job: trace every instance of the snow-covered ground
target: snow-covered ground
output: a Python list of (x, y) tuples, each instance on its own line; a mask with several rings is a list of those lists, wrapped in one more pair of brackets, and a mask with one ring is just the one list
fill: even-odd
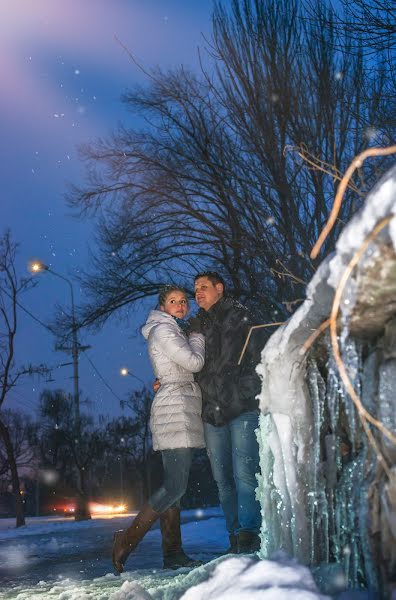
[[(254, 556), (218, 556), (227, 546), (228, 540), (221, 511), (216, 508), (182, 512), (182, 530), (184, 550), (192, 556), (207, 563), (193, 570), (183, 569), (176, 571), (163, 570), (158, 526), (148, 533), (137, 550), (130, 557), (126, 565), (127, 571), (120, 576), (114, 573), (110, 560), (113, 531), (126, 526), (132, 517), (96, 518), (89, 521), (77, 523), (69, 519), (49, 518), (29, 518), (26, 527), (15, 529), (11, 519), (0, 519), (0, 598), (22, 600), (50, 600), (177, 600), (281, 600), (285, 599), (312, 600), (330, 598), (319, 592), (308, 569), (281, 555), (272, 561), (260, 560)], [(356, 597), (348, 594), (341, 597), (348, 598)]]

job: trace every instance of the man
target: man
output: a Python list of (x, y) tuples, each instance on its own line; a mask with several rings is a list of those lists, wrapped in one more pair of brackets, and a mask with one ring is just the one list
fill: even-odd
[(196, 317), (190, 320), (192, 330), (200, 330), (205, 336), (205, 365), (196, 378), (202, 391), (205, 440), (214, 478), (216, 482), (230, 540), (229, 553), (256, 552), (260, 547), (259, 533), (261, 522), (260, 507), (255, 497), (257, 482), (255, 475), (259, 470), (259, 453), (255, 430), (258, 426), (258, 401), (256, 397), (260, 390), (260, 382), (255, 370), (259, 355), (251, 340), (239, 367), (238, 361), (251, 325), (248, 310), (236, 301), (224, 296), (224, 280), (216, 272), (203, 272), (195, 277), (195, 298), (200, 309)]

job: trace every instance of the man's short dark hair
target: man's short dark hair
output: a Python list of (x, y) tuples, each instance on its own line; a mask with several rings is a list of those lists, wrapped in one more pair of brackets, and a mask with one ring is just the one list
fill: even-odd
[(204, 272), (198, 273), (195, 277), (194, 282), (195, 282), (200, 278), (205, 277), (214, 285), (219, 284), (219, 283), (223, 285), (224, 292), (225, 290), (225, 284), (223, 279), (217, 272), (211, 271), (206, 271)]

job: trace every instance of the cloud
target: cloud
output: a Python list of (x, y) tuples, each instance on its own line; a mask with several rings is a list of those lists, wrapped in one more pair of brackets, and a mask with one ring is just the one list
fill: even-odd
[[(125, 87), (134, 83), (141, 75), (115, 37), (116, 36), (147, 66), (157, 63), (188, 62), (196, 51), (194, 45), (186, 48), (186, 37), (191, 30), (198, 39), (196, 22), (191, 18), (193, 10), (183, 7), (183, 3), (172, 1), (166, 4), (171, 16), (166, 16), (158, 3), (151, 0), (145, 2), (118, 0), (66, 0), (13, 0), (0, 3), (0, 71), (2, 75), (2, 91), (0, 106), (7, 119), (35, 128), (50, 127), (49, 120), (66, 104), (70, 109), (70, 89), (84, 87), (87, 76), (92, 72), (99, 74), (98, 81), (104, 86), (108, 79), (113, 83), (118, 80), (119, 90), (114, 90), (114, 96), (118, 97)], [(85, 113), (85, 108), (77, 105), (75, 118)], [(72, 82), (78, 75), (79, 81)]]

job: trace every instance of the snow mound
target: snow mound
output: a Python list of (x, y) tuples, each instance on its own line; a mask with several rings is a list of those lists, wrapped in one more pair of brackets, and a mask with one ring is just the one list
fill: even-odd
[(310, 572), (306, 567), (298, 565), (295, 561), (285, 558), (276, 561), (266, 560), (258, 560), (255, 556), (231, 557), (218, 564), (211, 577), (198, 585), (187, 590), (181, 600), (285, 600), (291, 597), (295, 600), (324, 600), (330, 597), (320, 595)]
[(134, 582), (125, 581), (121, 587), (119, 591), (110, 594), (109, 600), (152, 600), (152, 596), (147, 592), (138, 584)]

